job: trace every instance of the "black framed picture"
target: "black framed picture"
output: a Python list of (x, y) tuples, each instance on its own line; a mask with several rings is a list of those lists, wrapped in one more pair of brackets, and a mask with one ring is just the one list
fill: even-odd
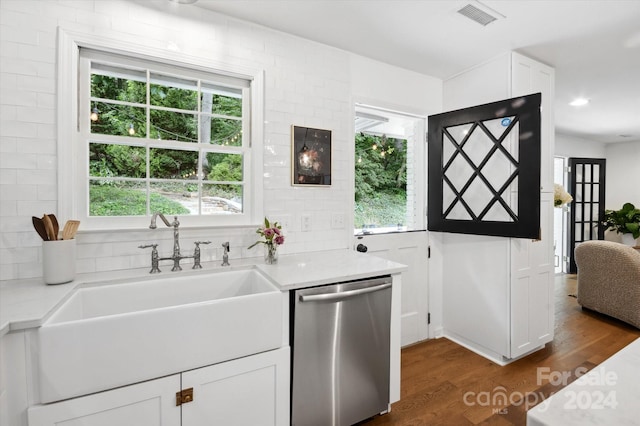
[(332, 132), (327, 130), (304, 127), (292, 125), (292, 136), (292, 185), (297, 186), (304, 186), (308, 185), (317, 186), (331, 186), (332, 153), (331, 150), (332, 136)]

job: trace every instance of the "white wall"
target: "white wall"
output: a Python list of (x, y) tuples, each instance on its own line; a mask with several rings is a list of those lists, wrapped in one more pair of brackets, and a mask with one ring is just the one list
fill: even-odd
[[(632, 202), (636, 207), (640, 206), (640, 187), (637, 183), (640, 179), (640, 140), (621, 143), (604, 143), (558, 133), (556, 133), (556, 140), (555, 155), (563, 157), (594, 158), (606, 159), (606, 186), (605, 209), (620, 209), (625, 202)], [(621, 238), (619, 234), (608, 230), (605, 235), (605, 239), (620, 242)]]
[[(179, 5), (165, 1), (95, 0), (60, 2), (45, 0), (2, 0), (0, 7), (0, 207), (0, 280), (41, 277), (41, 243), (31, 225), (30, 216), (56, 212), (58, 199), (57, 180), (57, 143), (67, 143), (56, 139), (56, 33), (58, 25), (72, 31), (88, 33), (159, 49), (173, 50), (206, 60), (263, 69), (265, 73), (264, 176), (265, 213), (271, 220), (285, 220), (287, 241), (282, 249), (283, 253), (345, 248), (350, 246), (351, 230), (331, 228), (331, 215), (338, 212), (350, 217), (353, 194), (353, 98), (386, 99), (392, 104), (405, 105), (422, 114), (439, 110), (441, 99), (441, 81), (356, 56), (347, 52), (189, 6)], [(171, 230), (141, 230), (137, 232), (81, 232), (78, 236), (78, 273), (149, 266), (148, 254), (136, 248), (141, 243), (158, 242), (163, 253), (171, 250)], [(291, 187), (290, 182), (290, 128), (292, 124), (333, 130), (333, 174), (331, 188)], [(195, 240), (210, 239), (214, 244), (202, 248), (203, 261), (221, 259), (221, 242), (231, 241), (231, 259), (261, 255), (255, 250), (245, 250), (255, 239), (254, 229), (188, 229), (188, 218), (183, 218), (182, 247), (190, 247)], [(301, 232), (300, 219), (302, 215), (312, 215), (312, 231)]]
[(605, 143), (585, 139), (556, 132), (555, 156), (563, 157), (590, 158), (605, 158)]
[(640, 207), (640, 186), (636, 183), (640, 178), (640, 140), (619, 143), (604, 143), (562, 134), (556, 132), (556, 142), (555, 155), (563, 157), (595, 158), (606, 159), (606, 197), (605, 208), (610, 209), (619, 209), (626, 201)]
[(608, 209), (620, 209), (624, 203), (629, 202), (640, 208), (640, 140), (623, 143), (612, 143), (606, 144), (605, 151), (606, 165), (606, 203), (605, 207)]

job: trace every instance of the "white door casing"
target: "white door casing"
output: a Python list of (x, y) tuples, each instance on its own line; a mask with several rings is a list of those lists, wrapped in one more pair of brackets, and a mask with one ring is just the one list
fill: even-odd
[(374, 133), (406, 138), (408, 142), (407, 157), (407, 231), (378, 233), (374, 228), (371, 234), (358, 233), (354, 237), (354, 250), (360, 243), (367, 247), (367, 252), (379, 257), (407, 265), (410, 269), (402, 273), (401, 320), (401, 345), (405, 346), (429, 338), (428, 315), (428, 251), (429, 239), (426, 230), (426, 184), (426, 145), (425, 141), (426, 129), (426, 119), (422, 117), (368, 106), (356, 105), (356, 111), (370, 113), (374, 115), (389, 118), (387, 125), (368, 128)]

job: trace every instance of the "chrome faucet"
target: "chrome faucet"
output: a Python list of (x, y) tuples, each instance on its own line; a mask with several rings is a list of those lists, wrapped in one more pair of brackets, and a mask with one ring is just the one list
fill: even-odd
[(167, 227), (173, 227), (174, 240), (173, 247), (173, 253), (172, 257), (166, 258), (159, 258), (159, 260), (173, 260), (174, 264), (172, 271), (179, 271), (183, 269), (180, 266), (180, 260), (183, 258), (190, 258), (194, 256), (182, 256), (180, 251), (179, 238), (179, 227), (180, 223), (177, 216), (175, 216), (173, 222), (169, 222), (163, 214), (159, 212), (153, 214), (149, 228), (152, 229), (157, 229), (156, 221), (156, 217), (160, 217)]
[(212, 241), (194, 241), (195, 247), (193, 256), (183, 256), (181, 253), (179, 241), (179, 227), (180, 223), (177, 216), (175, 216), (173, 222), (169, 222), (163, 214), (159, 212), (155, 212), (152, 216), (149, 228), (152, 229), (157, 229), (156, 220), (159, 216), (167, 227), (173, 227), (174, 244), (173, 245), (173, 253), (171, 257), (160, 258), (158, 254), (157, 244), (142, 245), (138, 247), (142, 249), (152, 248), (152, 252), (151, 256), (152, 266), (150, 273), (160, 273), (159, 261), (166, 260), (173, 260), (173, 265), (172, 272), (183, 270), (180, 264), (180, 259), (194, 258), (194, 263), (192, 269), (201, 269), (201, 255), (200, 244), (210, 244)]

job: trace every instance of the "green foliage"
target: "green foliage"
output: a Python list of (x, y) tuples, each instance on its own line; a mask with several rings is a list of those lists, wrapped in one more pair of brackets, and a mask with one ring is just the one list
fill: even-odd
[[(90, 190), (90, 216), (131, 216), (146, 215), (146, 193), (140, 190), (120, 187), (113, 185), (109, 186), (91, 185)], [(166, 214), (187, 214), (190, 212), (178, 203), (158, 194), (152, 193), (150, 199), (151, 207), (151, 211), (160, 211)]]
[(95, 143), (90, 145), (90, 168), (91, 176), (106, 177), (111, 177), (118, 176), (125, 177), (144, 178), (146, 175), (146, 160), (144, 148), (121, 145), (117, 145), (99, 144)]
[(632, 203), (625, 203), (620, 210), (606, 210), (602, 224), (608, 229), (614, 230), (618, 233), (631, 233), (634, 239), (640, 238), (640, 209), (636, 208)]
[(359, 200), (366, 196), (370, 196), (380, 192), (391, 193), (389, 194), (406, 192), (406, 140), (393, 139), (360, 133), (356, 135), (355, 142), (356, 146), (355, 153), (356, 158), (355, 185), (356, 190), (355, 199)]
[(355, 137), (355, 154), (356, 158), (355, 175), (355, 227), (373, 226), (380, 227), (393, 226), (406, 223), (406, 147), (406, 140), (393, 139), (360, 133)]
[(381, 193), (368, 197), (355, 202), (355, 210), (354, 221), (355, 227), (359, 228), (370, 227), (370, 226), (379, 227), (395, 226), (399, 224), (406, 224), (406, 194), (400, 193), (393, 194), (385, 193)]

